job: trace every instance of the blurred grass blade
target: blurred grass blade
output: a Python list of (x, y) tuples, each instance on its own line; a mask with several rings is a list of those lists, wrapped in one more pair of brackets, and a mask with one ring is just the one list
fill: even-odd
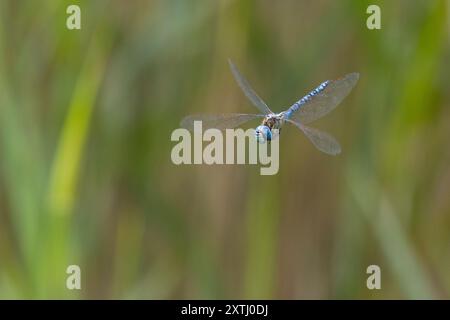
[[(353, 198), (360, 207), (362, 213), (371, 227), (374, 233), (379, 246), (386, 258), (390, 270), (393, 274), (403, 292), (408, 299), (429, 299), (436, 298), (429, 279), (413, 249), (412, 244), (409, 240), (399, 221), (395, 212), (385, 196), (381, 193), (380, 199), (377, 198), (379, 187), (375, 184), (371, 184), (366, 181), (374, 181), (353, 173), (350, 187)], [(373, 190), (370, 195), (364, 194), (366, 190)]]
[(94, 106), (106, 65), (105, 55), (109, 53), (110, 37), (103, 41), (98, 40), (101, 33), (97, 30), (93, 35), (85, 58), (83, 66), (76, 83), (73, 95), (64, 123), (51, 169), (47, 194), (47, 203), (48, 217), (46, 235), (42, 245), (43, 255), (42, 260), (53, 261), (50, 266), (45, 261), (39, 264), (40, 279), (38, 296), (55, 298), (60, 297), (75, 297), (80, 293), (78, 289), (74, 292), (67, 290), (61, 284), (66, 278), (65, 270), (69, 264), (80, 264), (78, 253), (70, 244), (70, 224), (76, 193), (77, 183), (80, 176), (80, 170), (83, 151), (87, 139), (89, 127)]
[(275, 287), (278, 236), (279, 204), (277, 200), (277, 195), (278, 191), (276, 182), (279, 177), (263, 177), (259, 176), (251, 178), (257, 181), (258, 188), (254, 188), (250, 193), (247, 206), (247, 231), (246, 266), (244, 294), (244, 299), (269, 299), (273, 298)]
[(49, 209), (52, 214), (69, 214), (73, 206), (77, 181), (79, 174), (80, 164), (88, 130), (92, 112), (100, 83), (103, 75), (104, 63), (104, 58), (101, 54), (101, 49), (97, 47), (95, 41), (93, 41), (84, 66), (77, 81), (74, 95), (67, 114), (59, 141), (51, 171), (50, 182), (48, 190), (48, 205)]

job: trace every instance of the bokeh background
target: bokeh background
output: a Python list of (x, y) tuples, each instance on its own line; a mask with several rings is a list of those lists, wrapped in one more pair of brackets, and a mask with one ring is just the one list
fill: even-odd
[[(0, 298), (14, 298), (223, 299), (382, 299), (450, 298), (450, 50), (450, 2), (437, 0), (361, 1), (264, 1), (201, 0), (63, 1), (0, 0)], [(250, 113), (256, 111), (237, 86), (226, 63), (231, 58), (273, 110), (282, 110), (320, 83), (355, 71), (361, 74), (360, 81), (341, 106), (313, 125), (336, 136), (344, 151), (336, 158), (318, 152), (295, 127), (284, 129), (280, 146), (280, 172), (274, 176), (261, 176), (256, 165), (177, 166), (171, 163), (171, 134), (186, 114), (239, 112)], [(66, 7), (72, 3), (81, 6), (82, 30), (69, 31), (66, 27)], [(81, 266), (82, 290), (66, 290), (66, 267), (72, 264)], [(370, 31), (366, 26), (368, 4), (381, 6), (382, 29)], [(382, 290), (368, 290), (366, 268), (373, 263), (381, 267)]]

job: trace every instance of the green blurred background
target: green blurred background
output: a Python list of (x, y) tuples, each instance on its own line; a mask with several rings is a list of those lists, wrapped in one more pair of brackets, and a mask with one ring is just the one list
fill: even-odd
[[(243, 298), (308, 299), (449, 298), (450, 290), (450, 49), (450, 5), (449, 1), (326, 1), (198, 1), (119, 1), (62, 1), (0, 0), (0, 298), (52, 298), (239, 299)], [(341, 143), (343, 152), (335, 158), (319, 153), (295, 127), (285, 129), (281, 138), (279, 174), (261, 177), (258, 166), (177, 166), (171, 163), (171, 134), (186, 114), (197, 113), (256, 112), (237, 86), (226, 63), (230, 57), (274, 111), (281, 111), (326, 79), (333, 79), (354, 71), (361, 73), (360, 82), (338, 109), (313, 125), (333, 134)], [(72, 3), (81, 6), (82, 29), (71, 31), (66, 28), (66, 7)], [(66, 290), (66, 267), (72, 264), (81, 266), (82, 290)], [(368, 290), (366, 268), (373, 263), (382, 267), (382, 290)], [(381, 6), (382, 29), (370, 31), (366, 26), (368, 4)]]

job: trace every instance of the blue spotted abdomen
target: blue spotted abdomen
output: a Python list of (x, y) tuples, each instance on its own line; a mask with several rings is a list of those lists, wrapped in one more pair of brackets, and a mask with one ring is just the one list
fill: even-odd
[(305, 96), (291, 106), (286, 112), (286, 118), (290, 118), (293, 112), (297, 111), (302, 105), (306, 103), (310, 100), (316, 95), (323, 91), (328, 85), (331, 82), (328, 80), (322, 83), (317, 87)]

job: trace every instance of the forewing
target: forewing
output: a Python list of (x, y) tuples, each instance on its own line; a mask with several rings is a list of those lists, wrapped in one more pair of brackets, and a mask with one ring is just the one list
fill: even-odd
[(237, 82), (239, 86), (250, 101), (264, 114), (269, 114), (273, 113), (267, 105), (254, 91), (251, 87), (247, 80), (246, 80), (238, 70), (231, 60), (229, 60), (229, 65), (234, 77)]
[(322, 117), (331, 111), (348, 95), (359, 79), (359, 73), (351, 73), (337, 80), (332, 80), (323, 91), (313, 96), (302, 105), (300, 107), (297, 111), (293, 113), (291, 118), (305, 124), (307, 124)]
[(341, 152), (341, 148), (339, 144), (336, 139), (327, 133), (314, 128), (308, 127), (295, 121), (287, 120), (289, 122), (293, 124), (303, 131), (303, 132), (316, 148), (321, 151), (330, 155), (336, 155)]
[(234, 128), (251, 120), (265, 117), (264, 115), (252, 114), (200, 114), (198, 115), (190, 115), (184, 118), (180, 123), (181, 127), (185, 128), (193, 132), (194, 126), (194, 121), (202, 121), (202, 129), (216, 128), (221, 130), (230, 129)]

